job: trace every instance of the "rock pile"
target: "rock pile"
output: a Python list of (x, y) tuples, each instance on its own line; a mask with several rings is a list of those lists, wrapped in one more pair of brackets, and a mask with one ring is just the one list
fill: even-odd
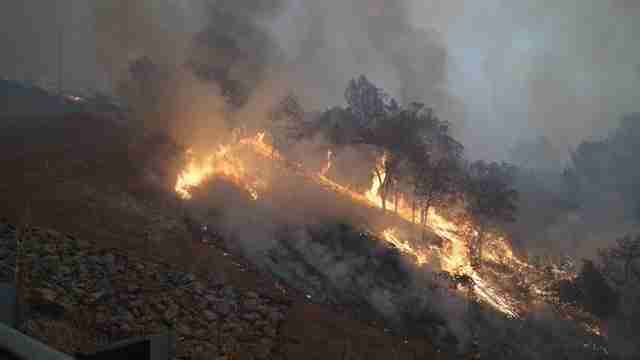
[[(54, 316), (62, 318), (70, 314), (88, 314), (87, 324), (96, 335), (96, 343), (114, 341), (134, 336), (162, 333), (169, 327), (175, 328), (177, 336), (177, 358), (188, 359), (199, 357), (212, 358), (230, 356), (251, 359), (277, 358), (279, 346), (278, 336), (280, 326), (290, 306), (286, 301), (254, 292), (243, 292), (213, 276), (209, 279), (200, 279), (193, 274), (178, 271), (167, 264), (157, 261), (141, 260), (115, 249), (98, 250), (89, 243), (49, 230), (34, 228), (25, 233), (25, 255), (29, 293), (28, 304), (39, 304), (32, 307), (29, 317), (33, 319), (48, 318)], [(59, 349), (69, 353), (79, 349)]]

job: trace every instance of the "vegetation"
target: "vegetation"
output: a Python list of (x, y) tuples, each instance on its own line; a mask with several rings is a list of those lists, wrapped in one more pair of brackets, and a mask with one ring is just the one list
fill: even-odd
[(515, 168), (507, 164), (487, 163), (483, 161), (478, 161), (471, 164), (468, 169), (465, 185), (466, 205), (468, 211), (476, 221), (477, 234), (470, 244), (470, 252), (473, 266), (480, 266), (482, 255), (482, 243), (487, 226), (496, 221), (515, 221), (514, 215), (516, 208), (517, 193), (512, 187)]
[(585, 206), (592, 202), (601, 203), (600, 200), (613, 196), (620, 201), (620, 205), (625, 209), (628, 216), (636, 221), (640, 221), (640, 177), (640, 169), (637, 165), (637, 155), (640, 151), (640, 113), (624, 116), (619, 127), (606, 138), (583, 141), (571, 154), (571, 162), (564, 173), (569, 199), (578, 206)]
[(463, 156), (463, 146), (451, 135), (450, 124), (434, 115), (434, 111), (421, 103), (413, 103), (403, 106), (363, 76), (350, 81), (345, 93), (346, 107), (335, 107), (319, 115), (311, 125), (298, 132), (301, 138), (309, 138), (321, 134), (335, 146), (337, 151), (348, 146), (367, 146), (375, 159), (383, 159), (382, 163), (374, 167), (375, 176), (380, 184), (379, 195), (382, 201), (382, 210), (387, 211), (388, 200), (393, 199), (396, 212), (399, 197), (403, 194), (411, 195), (414, 217), (418, 209), (420, 223), (426, 226), (430, 207), (445, 203), (455, 203), (458, 199), (463, 198), (469, 216), (478, 223), (478, 235), (470, 239), (470, 248), (480, 250), (484, 231), (489, 224), (498, 221), (513, 220), (516, 207), (517, 194), (512, 185), (515, 171), (513, 165), (466, 161)]
[(585, 261), (581, 271), (575, 280), (567, 280), (561, 281), (558, 286), (559, 298), (561, 302), (578, 305), (589, 312), (601, 318), (606, 318), (616, 313), (619, 299), (618, 295), (614, 289), (610, 286), (601, 272), (592, 261)]

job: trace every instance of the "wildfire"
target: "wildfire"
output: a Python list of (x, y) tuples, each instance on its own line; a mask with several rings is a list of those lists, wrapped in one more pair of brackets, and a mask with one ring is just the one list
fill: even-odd
[[(286, 161), (283, 156), (264, 141), (265, 133), (261, 132), (254, 136), (242, 138), (235, 144), (220, 147), (216, 152), (199, 160), (195, 158), (193, 151), (188, 151), (189, 162), (178, 178), (175, 189), (178, 194), (185, 199), (191, 199), (190, 189), (199, 185), (208, 178), (218, 176), (228, 179), (245, 188), (254, 199), (259, 198), (257, 189), (262, 184), (251, 180), (251, 175), (240, 157), (235, 154), (237, 147), (248, 147), (256, 153), (271, 160)], [(469, 264), (466, 245), (459, 226), (440, 215), (436, 209), (430, 209), (428, 225), (438, 235), (448, 240), (448, 248), (438, 250), (443, 270), (451, 273), (468, 275), (474, 282), (479, 297), (497, 309), (511, 316), (517, 316), (517, 312), (507, 299), (500, 294), (474, 271)], [(370, 189), (364, 194), (353, 191), (348, 188), (329, 179), (326, 175), (331, 167), (333, 153), (329, 150), (327, 154), (327, 164), (317, 173), (305, 172), (301, 166), (296, 166), (303, 174), (318, 184), (335, 192), (349, 197), (354, 201), (370, 206), (382, 208), (383, 204), (379, 191), (385, 179), (384, 167), (387, 156), (382, 156), (377, 163)], [(410, 241), (400, 238), (396, 229), (391, 228), (383, 231), (381, 237), (398, 248), (402, 252), (413, 257), (417, 266), (422, 266), (428, 262), (429, 251), (416, 248)], [(413, 224), (413, 213), (406, 201), (400, 200), (397, 207), (397, 215)], [(501, 247), (501, 254), (489, 253), (488, 257), (515, 258), (507, 244)]]
[[(324, 188), (349, 198), (353, 201), (370, 207), (383, 208), (383, 201), (379, 191), (385, 179), (385, 155), (380, 157), (373, 172), (373, 179), (370, 189), (363, 193), (357, 192), (328, 178), (327, 175), (332, 166), (333, 154), (330, 149), (327, 153), (326, 164), (316, 173), (308, 171), (300, 164), (290, 162), (265, 141), (265, 133), (261, 132), (253, 136), (241, 137), (231, 144), (219, 146), (217, 150), (207, 156), (196, 157), (192, 150), (187, 153), (188, 163), (178, 177), (174, 190), (184, 199), (191, 199), (190, 190), (212, 177), (220, 177), (230, 180), (247, 191), (254, 200), (259, 199), (259, 192), (267, 189), (268, 185), (264, 179), (256, 174), (256, 169), (248, 166), (238, 151), (249, 148), (253, 153), (272, 161), (280, 162)], [(473, 280), (473, 289), (478, 299), (510, 317), (517, 318), (526, 306), (517, 301), (499, 286), (500, 277), (507, 277), (506, 273), (494, 272), (492, 278), (479, 273), (471, 267), (467, 244), (467, 237), (473, 224), (468, 221), (456, 221), (445, 217), (438, 208), (430, 208), (426, 226), (445, 241), (443, 246), (416, 246), (416, 240), (409, 237), (404, 239), (396, 228), (389, 228), (381, 232), (380, 237), (395, 246), (398, 250), (414, 259), (417, 266), (422, 266), (435, 256), (439, 259), (442, 270), (455, 275), (465, 275)], [(504, 265), (511, 274), (534, 273), (533, 267), (517, 257), (504, 237), (489, 234), (485, 237), (488, 245), (482, 256), (484, 261)], [(408, 199), (399, 198), (394, 205), (394, 214), (413, 226), (420, 226), (415, 223), (414, 211)], [(544, 289), (533, 286), (532, 291), (537, 297), (544, 298)]]
[(409, 243), (399, 239), (396, 233), (395, 229), (388, 229), (383, 231), (383, 235), (384, 239), (398, 248), (402, 252), (410, 255), (416, 258), (416, 262), (418, 265), (422, 265), (426, 263), (427, 259), (426, 255), (420, 252), (415, 250)]
[(245, 189), (254, 201), (259, 198), (258, 190), (266, 188), (266, 184), (263, 179), (254, 177), (245, 165), (244, 161), (236, 154), (238, 147), (249, 146), (253, 149), (261, 149), (265, 152), (269, 152), (259, 145), (263, 143), (264, 133), (259, 133), (256, 137), (243, 140), (234, 145), (220, 145), (217, 151), (210, 155), (200, 158), (197, 157), (191, 149), (187, 151), (188, 162), (185, 168), (179, 175), (175, 186), (175, 190), (178, 195), (186, 200), (192, 199), (191, 189), (200, 185), (206, 180), (213, 177), (218, 177), (226, 179)]
[(374, 171), (373, 177), (372, 184), (369, 190), (365, 194), (366, 199), (370, 202), (381, 208), (382, 208), (382, 199), (379, 195), (379, 191), (385, 179), (385, 171), (384, 171), (386, 160), (386, 154), (384, 154), (379, 160)]
[(175, 191), (184, 199), (191, 199), (190, 189), (199, 185), (213, 174), (213, 168), (212, 163), (214, 156), (209, 156), (204, 161), (198, 162), (194, 157), (193, 149), (187, 149), (187, 155), (190, 159), (186, 167), (178, 176), (177, 182), (175, 186)]

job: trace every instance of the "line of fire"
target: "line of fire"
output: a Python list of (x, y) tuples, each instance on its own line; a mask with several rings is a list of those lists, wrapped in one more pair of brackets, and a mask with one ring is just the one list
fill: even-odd
[[(427, 214), (422, 214), (415, 206), (416, 201), (405, 194), (395, 197), (390, 204), (385, 204), (380, 189), (386, 175), (384, 171), (387, 158), (386, 153), (381, 155), (371, 173), (371, 184), (368, 190), (363, 192), (353, 191), (350, 186), (333, 181), (329, 175), (335, 155), (331, 149), (327, 150), (326, 160), (319, 169), (311, 170), (302, 163), (289, 160), (267, 141), (272, 136), (265, 131), (258, 131), (252, 134), (236, 131), (230, 142), (218, 145), (214, 151), (199, 153), (190, 148), (187, 152), (187, 164), (181, 171), (175, 184), (175, 192), (186, 201), (192, 200), (194, 190), (211, 179), (224, 179), (244, 190), (252, 201), (258, 202), (268, 197), (279, 177), (295, 175), (316, 186), (358, 206), (384, 211), (385, 223), (374, 227), (378, 238), (391, 244), (409, 259), (417, 268), (426, 267), (434, 268), (450, 281), (452, 290), (474, 302), (485, 304), (512, 319), (518, 319), (541, 303), (550, 301), (552, 294), (548, 289), (549, 284), (544, 282), (545, 274), (515, 253), (506, 235), (491, 231), (485, 232), (483, 249), (480, 253), (470, 245), (478, 235), (478, 227), (469, 217), (453, 214), (444, 207), (430, 207)], [(566, 306), (561, 310), (563, 316), (581, 322), (584, 329), (597, 336), (603, 335), (598, 320), (576, 307)], [(515, 295), (509, 290), (521, 281), (528, 282), (531, 292), (526, 299)], [(554, 266), (551, 270), (553, 279), (575, 279), (577, 273)], [(425, 242), (420, 234), (426, 230), (437, 236), (438, 241)]]

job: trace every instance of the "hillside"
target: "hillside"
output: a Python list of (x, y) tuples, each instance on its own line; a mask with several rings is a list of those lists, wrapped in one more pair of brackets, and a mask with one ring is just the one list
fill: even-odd
[[(389, 359), (440, 358), (426, 339), (403, 339), (389, 335), (381, 324), (374, 325), (355, 320), (348, 310), (339, 311), (328, 306), (309, 303), (305, 296), (252, 269), (240, 256), (231, 254), (221, 246), (204, 246), (196, 241), (185, 223), (181, 206), (162, 186), (163, 182), (151, 182), (140, 167), (144, 159), (132, 157), (129, 146), (139, 140), (126, 129), (99, 117), (83, 114), (73, 114), (64, 116), (21, 118), (4, 117), (0, 122), (0, 162), (4, 177), (0, 187), (0, 214), (13, 224), (27, 223), (41, 229), (34, 232), (34, 244), (39, 244), (31, 255), (36, 265), (31, 275), (41, 277), (33, 292), (34, 299), (59, 305), (44, 307), (59, 310), (53, 320), (35, 319), (29, 331), (61, 350), (71, 352), (94, 344), (156, 329), (168, 312), (178, 318), (179, 346), (181, 358), (187, 358), (198, 350), (211, 358), (212, 349), (232, 359), (234, 354), (244, 358), (300, 358)], [(103, 318), (88, 324), (79, 322), (65, 315), (88, 310), (89, 305), (109, 308), (107, 300), (119, 304), (119, 313), (99, 312)], [(81, 332), (93, 335), (83, 343), (66, 343), (56, 338), (47, 326), (64, 327), (72, 334)], [(200, 309), (224, 329), (213, 329), (192, 314)], [(163, 300), (142, 295), (147, 288), (164, 288), (168, 291)], [(59, 260), (64, 266), (51, 271), (47, 262), (39, 259)], [(156, 273), (181, 274), (177, 279), (161, 278), (153, 277)], [(101, 292), (123, 295), (102, 299)], [(63, 291), (65, 284), (76, 292)], [(76, 282), (71, 276), (78, 276), (84, 280)], [(213, 339), (212, 333), (224, 335)], [(97, 304), (86, 300), (105, 301)]]

